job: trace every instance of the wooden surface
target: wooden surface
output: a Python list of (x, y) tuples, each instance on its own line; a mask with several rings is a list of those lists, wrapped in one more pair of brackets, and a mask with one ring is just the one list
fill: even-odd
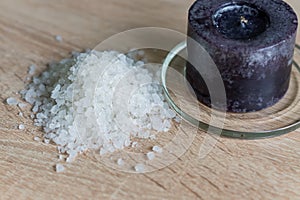
[[(81, 155), (74, 163), (66, 165), (66, 171), (60, 174), (55, 173), (53, 166), (58, 162), (55, 146), (33, 141), (33, 134), (40, 134), (39, 129), (34, 127), (29, 116), (29, 108), (22, 110), (25, 114), (24, 119), (18, 116), (19, 108), (8, 106), (3, 103), (7, 97), (16, 96), (15, 92), (23, 88), (29, 65), (36, 64), (39, 71), (43, 70), (48, 62), (70, 56), (70, 51), (92, 48), (100, 42), (113, 34), (133, 28), (149, 26), (155, 26), (174, 29), (184, 33), (186, 29), (187, 10), (193, 1), (169, 0), (83, 0), (79, 1), (55, 0), (48, 1), (34, 0), (1, 0), (0, 5), (0, 145), (0, 199), (143, 199), (300, 199), (300, 130), (277, 138), (253, 141), (247, 141), (227, 139), (220, 139), (214, 148), (206, 157), (199, 159), (198, 154), (199, 148), (206, 134), (200, 131), (190, 149), (183, 156), (170, 166), (156, 172), (143, 174), (136, 174), (124, 173), (110, 169), (91, 157)], [(298, 0), (288, 1), (300, 12), (300, 4)], [(16, 126), (22, 122), (27, 126), (25, 131), (18, 130)], [(55, 35), (63, 36), (63, 42), (59, 43), (54, 39)]]

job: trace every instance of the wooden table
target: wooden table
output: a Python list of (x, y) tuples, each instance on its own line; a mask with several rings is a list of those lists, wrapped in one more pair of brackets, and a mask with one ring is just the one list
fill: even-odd
[[(271, 139), (251, 141), (235, 140), (223, 138), (219, 140), (211, 152), (203, 159), (198, 158), (199, 146), (206, 133), (199, 132), (193, 144), (187, 153), (170, 166), (152, 173), (140, 174), (123, 173), (111, 169), (93, 159), (84, 155), (79, 156), (75, 162), (66, 165), (66, 171), (62, 173), (56, 173), (53, 166), (57, 163), (57, 152), (55, 146), (33, 141), (33, 134), (41, 134), (40, 130), (32, 125), (32, 121), (29, 115), (29, 107), (23, 110), (24, 118), (17, 116), (20, 111), (17, 107), (7, 106), (4, 102), (7, 97), (16, 96), (15, 92), (23, 88), (29, 65), (34, 64), (38, 65), (38, 71), (42, 71), (49, 62), (70, 56), (71, 51), (92, 48), (103, 40), (112, 35), (133, 28), (151, 26), (155, 26), (173, 29), (184, 33), (186, 29), (187, 11), (193, 1), (167, 0), (83, 0), (79, 1), (55, 0), (48, 1), (34, 0), (1, 0), (0, 5), (0, 92), (0, 199), (150, 199), (300, 199), (300, 130), (296, 131), (287, 135)], [(289, 0), (294, 8), (300, 10), (300, 4), (298, 0)], [(18, 130), (17, 125), (21, 123), (25, 124), (26, 130)], [(55, 35), (63, 36), (63, 42), (55, 41)]]

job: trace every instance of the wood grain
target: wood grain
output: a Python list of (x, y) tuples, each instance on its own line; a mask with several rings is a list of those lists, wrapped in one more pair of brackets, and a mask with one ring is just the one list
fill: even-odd
[[(66, 171), (59, 174), (55, 172), (53, 166), (58, 162), (56, 147), (33, 141), (33, 135), (42, 133), (39, 129), (33, 126), (30, 118), (29, 108), (23, 108), (24, 118), (18, 116), (19, 108), (5, 105), (4, 101), (7, 97), (16, 96), (15, 92), (25, 87), (28, 66), (35, 63), (38, 67), (38, 71), (42, 71), (49, 62), (70, 56), (71, 51), (94, 47), (100, 42), (113, 34), (133, 28), (149, 26), (155, 26), (173, 29), (184, 33), (186, 29), (186, 22), (187, 10), (193, 1), (165, 0), (148, 1), (144, 0), (83, 0), (79, 1), (63, 0), (42, 1), (38, 0), (1, 0), (0, 5), (0, 118), (0, 199), (275, 199), (300, 199), (300, 134), (299, 130), (284, 136), (270, 139), (250, 141), (236, 140), (223, 138), (218, 140), (216, 145), (206, 157), (199, 159), (198, 152), (206, 134), (199, 131), (190, 149), (172, 165), (155, 172), (143, 174), (133, 174), (120, 172), (107, 167), (93, 157), (84, 155), (79, 156), (75, 162), (66, 165)], [(294, 8), (300, 11), (300, 3), (296, 0), (289, 0)], [(21, 123), (25, 124), (26, 130), (21, 132), (16, 126)], [(55, 41), (55, 35), (62, 35), (63, 39), (61, 43)]]

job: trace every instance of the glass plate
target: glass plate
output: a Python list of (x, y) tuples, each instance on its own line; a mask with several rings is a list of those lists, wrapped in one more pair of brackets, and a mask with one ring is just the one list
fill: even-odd
[(186, 40), (176, 46), (167, 56), (163, 64), (161, 73), (163, 89), (167, 100), (171, 106), (183, 119), (205, 131), (227, 137), (245, 139), (253, 139), (273, 137), (288, 133), (297, 129), (300, 127), (300, 104), (300, 93), (299, 89), (300, 81), (300, 68), (298, 64), (300, 61), (300, 46), (296, 45), (292, 72), (289, 90), (282, 100), (275, 105), (271, 107), (257, 112), (237, 114), (238, 113), (227, 113), (215, 110), (208, 107), (199, 102), (185, 78), (185, 60), (180, 57), (179, 54), (187, 54), (186, 49)]

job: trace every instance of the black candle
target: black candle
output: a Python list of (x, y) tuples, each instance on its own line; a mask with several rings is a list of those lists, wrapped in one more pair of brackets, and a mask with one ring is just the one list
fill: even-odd
[[(233, 2), (232, 0), (199, 0), (194, 3), (189, 12), (188, 36), (202, 45), (208, 52), (214, 61), (218, 68), (222, 77), (225, 86), (227, 98), (227, 110), (233, 112), (246, 112), (257, 111), (273, 105), (283, 97), (288, 89), (290, 77), (292, 60), (298, 22), (296, 14), (290, 6), (281, 0), (237, 0)], [(186, 76), (194, 90), (199, 100), (206, 105), (211, 106), (210, 95), (205, 83), (195, 67), (188, 63), (186, 70)], [(188, 48), (189, 60), (197, 59), (195, 46), (188, 38)], [(205, 68), (205, 63), (201, 66)]]

